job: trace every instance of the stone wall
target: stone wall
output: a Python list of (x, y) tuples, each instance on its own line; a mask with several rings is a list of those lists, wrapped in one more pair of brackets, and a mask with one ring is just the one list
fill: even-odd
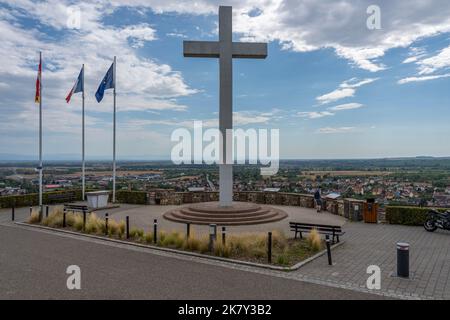
[[(313, 195), (292, 193), (252, 191), (238, 191), (233, 194), (233, 201), (250, 202), (264, 204), (277, 205), (296, 206), (308, 208), (314, 208), (314, 200)], [(148, 204), (171, 205), (179, 205), (189, 203), (193, 203), (215, 201), (219, 201), (219, 192), (176, 192), (169, 189), (157, 189), (148, 192)], [(355, 199), (329, 200), (323, 199), (323, 209), (331, 213), (345, 217), (353, 221), (358, 221), (362, 220), (363, 205), (364, 201)]]

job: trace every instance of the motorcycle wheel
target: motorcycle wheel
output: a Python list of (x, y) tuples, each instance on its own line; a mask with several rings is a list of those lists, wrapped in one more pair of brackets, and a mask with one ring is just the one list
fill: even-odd
[(435, 224), (434, 220), (430, 219), (428, 220), (424, 223), (424, 227), (426, 231), (430, 232), (434, 232), (437, 228), (436, 224)]

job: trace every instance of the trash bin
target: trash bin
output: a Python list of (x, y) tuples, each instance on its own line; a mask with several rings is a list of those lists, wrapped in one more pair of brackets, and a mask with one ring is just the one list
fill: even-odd
[(107, 207), (108, 203), (109, 193), (109, 191), (96, 191), (92, 192), (87, 192), (86, 194), (89, 208), (96, 208), (94, 209)]
[(359, 203), (353, 203), (353, 212), (351, 220), (354, 221), (360, 221), (361, 219), (361, 207)]
[(397, 246), (397, 275), (398, 277), (409, 278), (409, 247), (410, 247), (408, 243), (406, 243), (398, 242), (396, 248)]
[(368, 198), (364, 204), (363, 209), (363, 218), (365, 223), (377, 223), (378, 221), (378, 205), (373, 198)]

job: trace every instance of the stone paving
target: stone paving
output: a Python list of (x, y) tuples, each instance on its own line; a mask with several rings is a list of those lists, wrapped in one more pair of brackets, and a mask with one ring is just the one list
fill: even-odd
[[(282, 206), (289, 216), (286, 220), (271, 224), (230, 228), (230, 232), (266, 231), (279, 229), (288, 231), (287, 222), (291, 220), (307, 222), (343, 225), (346, 234), (341, 238), (345, 243), (332, 251), (333, 265), (329, 267), (326, 255), (307, 264), (298, 270), (291, 272), (281, 272), (196, 258), (188, 258), (196, 261), (221, 265), (228, 268), (235, 268), (253, 272), (268, 274), (275, 276), (354, 290), (362, 292), (369, 292), (391, 297), (410, 299), (450, 299), (450, 232), (445, 231), (427, 232), (421, 227), (413, 227), (381, 224), (377, 225), (351, 222), (346, 223), (343, 218), (326, 213), (317, 214), (314, 210), (303, 208)], [(174, 206), (145, 206), (123, 205), (119, 208), (107, 210), (111, 216), (118, 219), (129, 215), (133, 226), (144, 227), (147, 231), (152, 225), (153, 219), (157, 218), (161, 228), (167, 230), (177, 229), (184, 230), (184, 226), (165, 221), (161, 217), (162, 213)], [(410, 254), (410, 263), (411, 279), (403, 279), (396, 277), (396, 242), (407, 242), (411, 245)], [(380, 267), (382, 273), (380, 290), (370, 290), (366, 288), (366, 281), (369, 276), (366, 272), (368, 265), (376, 265)], [(28, 207), (17, 210), (16, 220), (23, 221), (29, 213)], [(4, 223), (10, 221), (10, 210), (2, 209), (0, 213), (0, 222)], [(196, 227), (196, 231), (206, 232), (207, 227)], [(106, 212), (98, 212), (100, 216)]]
[[(173, 209), (179, 208), (179, 206), (173, 205), (160, 206), (156, 205), (150, 205), (146, 206), (142, 205), (120, 204), (120, 207), (96, 211), (95, 212), (99, 217), (104, 217), (105, 213), (108, 213), (110, 218), (118, 220), (124, 220), (126, 216), (129, 216), (130, 222), (130, 228), (141, 228), (146, 231), (153, 230), (153, 220), (157, 218), (159, 230), (171, 231), (174, 230), (185, 231), (186, 227), (184, 224), (176, 223), (166, 220), (161, 216), (166, 212)], [(285, 219), (274, 223), (246, 226), (237, 226), (227, 227), (227, 232), (233, 233), (250, 232), (265, 232), (277, 230), (283, 230), (288, 235), (289, 231), (288, 221), (300, 221), (306, 223), (311, 223), (335, 225), (344, 225), (347, 221), (342, 217), (330, 214), (326, 212), (318, 213), (314, 210), (301, 207), (279, 206), (273, 206), (285, 211), (289, 216)], [(16, 215), (18, 221), (25, 220), (29, 213), (29, 208), (17, 208)], [(0, 209), (0, 222), (3, 220), (10, 220), (10, 215), (11, 209)], [(208, 226), (196, 226), (190, 227), (197, 233), (208, 233)]]
[[(381, 288), (380, 292), (408, 298), (439, 299), (450, 299), (450, 232), (440, 231), (433, 233), (428, 233), (421, 227), (412, 227), (392, 225), (375, 225), (360, 223), (347, 223), (344, 228), (347, 234), (343, 237), (345, 243), (333, 251), (333, 266), (328, 266), (325, 256), (319, 258), (295, 272), (299, 275), (326, 282), (343, 285), (347, 288), (360, 289), (366, 288), (366, 281), (369, 276), (366, 272), (368, 265), (378, 265), (381, 269)], [(396, 277), (396, 242), (406, 242), (410, 244), (410, 265), (411, 279), (404, 279)]]

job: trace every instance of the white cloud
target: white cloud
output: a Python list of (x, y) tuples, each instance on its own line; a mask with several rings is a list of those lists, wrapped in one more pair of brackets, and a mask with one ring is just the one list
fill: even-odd
[(409, 57), (405, 59), (402, 63), (405, 64), (412, 63), (416, 62), (427, 55), (426, 49), (422, 47), (410, 47), (408, 55)]
[(357, 109), (363, 107), (363, 104), (357, 103), (350, 103), (346, 104), (343, 104), (332, 107), (327, 108), (328, 111), (317, 111), (301, 112), (297, 112), (297, 116), (301, 117), (302, 118), (313, 119), (317, 119), (325, 117), (334, 116), (336, 111), (337, 112), (345, 110)]
[(351, 88), (340, 88), (331, 92), (318, 97), (316, 99), (319, 103), (324, 104), (330, 103), (345, 98), (349, 97), (353, 97), (356, 91), (355, 89)]
[(433, 80), (450, 77), (450, 74), (444, 74), (440, 75), (425, 76), (413, 77), (409, 77), (402, 79), (398, 81), (398, 84), (404, 84), (414, 82), (421, 82), (426, 81)]
[(318, 112), (312, 111), (314, 112), (299, 112), (296, 114), (300, 117), (311, 119), (316, 119), (329, 116), (333, 116), (335, 114), (327, 111)]
[[(366, 25), (367, 14), (365, 9), (374, 2), (369, 0), (353, 1), (347, 0), (337, 1), (331, 0), (315, 1), (279, 0), (260, 3), (253, 1), (242, 1), (237, 6), (238, 11), (234, 17), (237, 22), (236, 31), (243, 33), (245, 39), (257, 41), (279, 41), (284, 49), (301, 52), (305, 52), (325, 48), (333, 48), (338, 56), (347, 59), (357, 67), (373, 72), (377, 72), (386, 68), (379, 60), (391, 48), (407, 47), (419, 39), (450, 31), (450, 8), (445, 0), (384, 1), (381, 6), (381, 30), (367, 30)], [(252, 8), (258, 8), (261, 13), (255, 17), (250, 14)]]
[[(192, 128), (195, 121), (202, 121), (203, 127), (208, 128), (218, 128), (219, 124), (218, 118), (209, 118), (205, 119), (194, 119), (182, 120), (178, 119), (166, 120), (142, 119), (133, 119), (126, 122), (122, 124), (122, 127), (127, 128), (143, 128), (147, 126), (161, 125), (171, 127), (181, 127)], [(260, 113), (252, 111), (240, 111), (236, 112), (233, 112), (233, 126), (241, 126), (261, 124), (266, 123), (271, 120), (271, 116), (264, 113)]]
[(340, 86), (343, 88), (358, 88), (364, 85), (369, 84), (379, 79), (377, 78), (369, 78), (361, 80), (360, 80), (357, 78), (352, 78), (348, 80), (343, 82)]
[(166, 36), (170, 37), (181, 38), (187, 38), (187, 36), (186, 35), (181, 33), (172, 32), (170, 33), (166, 33)]
[(437, 55), (421, 60), (418, 62), (419, 68), (419, 73), (420, 75), (429, 74), (433, 73), (441, 69), (449, 68), (450, 66), (450, 46), (441, 50)]
[(147, 24), (140, 24), (136, 25), (128, 26), (120, 30), (119, 32), (124, 38), (132, 40), (132, 46), (136, 48), (142, 47), (146, 41), (152, 41), (157, 39), (156, 35), (156, 31)]
[(10, 88), (10, 85), (9, 84), (4, 82), (0, 82), (0, 90), (2, 89), (6, 89)]
[[(156, 31), (149, 24), (135, 24), (118, 27), (104, 24), (102, 19), (112, 11), (101, 1), (89, 4), (81, 2), (81, 30), (67, 30), (67, 8), (64, 1), (42, 1), (37, 3), (25, 0), (7, 2), (0, 19), (0, 55), (4, 57), (0, 67), (0, 83), (6, 83), (11, 88), (21, 88), (21, 90), (2, 90), (2, 98), (0, 103), (3, 113), (0, 128), (9, 137), (17, 137), (28, 134), (35, 137), (38, 109), (34, 102), (34, 84), (37, 72), (38, 50), (42, 50), (44, 67), (43, 78), (43, 108), (46, 142), (48, 152), (60, 152), (60, 150), (51, 150), (59, 147), (53, 141), (64, 136), (69, 141), (78, 141), (81, 121), (80, 108), (80, 94), (75, 94), (69, 105), (63, 100), (79, 72), (82, 63), (86, 63), (86, 122), (88, 134), (97, 136), (98, 146), (109, 144), (111, 120), (102, 113), (112, 113), (112, 103), (111, 90), (106, 91), (104, 101), (99, 104), (95, 101), (94, 94), (102, 78), (111, 64), (114, 55), (117, 55), (117, 101), (118, 111), (186, 111), (188, 106), (178, 103), (177, 99), (198, 92), (186, 84), (181, 74), (167, 65), (138, 55), (134, 48), (142, 46), (146, 42), (156, 40)], [(39, 20), (32, 27), (21, 25), (18, 21), (22, 18), (29, 18)], [(12, 145), (2, 139), (0, 143), (0, 152), (6, 152)], [(64, 36), (54, 37), (53, 32), (45, 33), (47, 29), (60, 31)], [(127, 134), (123, 137), (131, 142), (132, 136)], [(119, 114), (118, 123), (123, 120)]]
[(331, 134), (342, 133), (346, 133), (354, 131), (355, 127), (325, 127), (317, 130), (316, 133), (325, 134)]
[(347, 104), (343, 104), (328, 108), (328, 110), (333, 111), (349, 110), (353, 109), (357, 109), (363, 107), (363, 104), (357, 103), (349, 103)]
[[(334, 49), (338, 56), (348, 60), (356, 67), (373, 72), (387, 68), (380, 60), (389, 49), (402, 47), (406, 48), (418, 40), (450, 31), (450, 7), (447, 0), (434, 0), (384, 1), (381, 5), (381, 30), (369, 30), (366, 26), (367, 14), (366, 9), (373, 4), (373, 0), (362, 0), (358, 1), (346, 0), (337, 1), (333, 0), (312, 1), (284, 0), (261, 1), (257, 0), (229, 0), (224, 4), (233, 6), (234, 14), (234, 31), (240, 35), (242, 40), (253, 41), (278, 41), (283, 49), (299, 52), (306, 52), (326, 48)], [(83, 22), (89, 26), (92, 22), (96, 22), (101, 15), (123, 6), (139, 9), (149, 8), (158, 14), (172, 12), (184, 14), (203, 15), (216, 14), (221, 3), (215, 0), (180, 1), (173, 0), (98, 0), (93, 4), (83, 4)], [(34, 4), (30, 1), (20, 0), (21, 6), (33, 10), (47, 22), (62, 28), (65, 24), (63, 1), (49, 0)], [(47, 3), (54, 4), (55, 10), (47, 10)], [(6, 0), (11, 4), (18, 1)], [(96, 9), (88, 12), (91, 7)]]
[(329, 93), (320, 96), (315, 99), (321, 104), (326, 104), (340, 100), (344, 98), (352, 97), (356, 94), (356, 89), (364, 85), (369, 84), (379, 79), (377, 78), (370, 78), (359, 80), (356, 78), (352, 78), (340, 84), (339, 88)]

